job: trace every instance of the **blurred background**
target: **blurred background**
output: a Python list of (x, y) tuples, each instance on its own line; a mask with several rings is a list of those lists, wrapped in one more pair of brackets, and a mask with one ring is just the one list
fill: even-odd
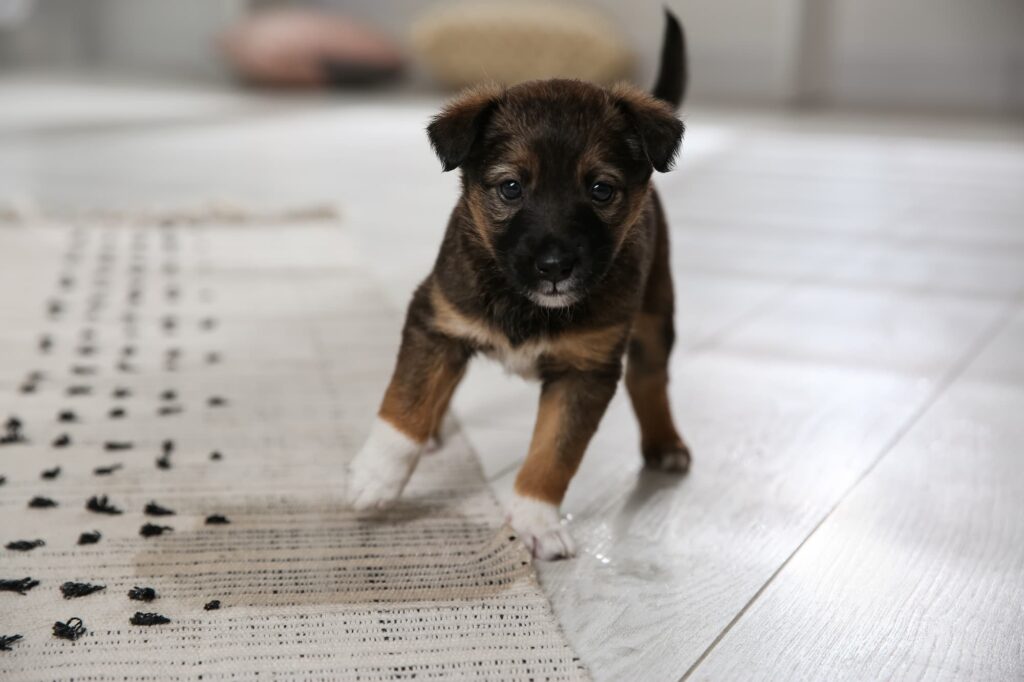
[[(734, 103), (780, 106), (798, 105), (1014, 114), (1024, 110), (1024, 4), (1017, 0), (671, 0), (665, 3), (683, 17), (689, 33), (693, 75), (691, 104)], [(229, 82), (236, 74), (220, 48), (223, 35), (259, 13), (279, 9), (306, 10), (316, 16), (344, 16), (354, 31), (366, 28), (400, 56), (404, 69), (394, 88), (423, 90), (445, 82), (436, 65), (438, 49), (416, 44), (415, 34), (433, 21), (435, 32), (458, 34), (457, 17), (438, 27), (451, 3), (403, 0), (287, 2), (255, 0), (0, 0), (0, 67), (4, 70), (73, 70), (211, 83)], [(482, 15), (477, 25), (494, 24), (499, 33), (510, 28), (504, 14), (542, 29), (553, 7), (569, 7), (585, 19), (600, 18), (606, 31), (593, 30), (568, 47), (584, 53), (609, 49), (608, 40), (617, 40), (631, 62), (624, 74), (649, 83), (654, 71), (662, 24), (661, 3), (594, 0), (580, 3), (492, 4), (493, 18)], [(291, 33), (282, 25), (279, 40), (301, 42), (311, 31)], [(379, 44), (349, 58), (381, 58)], [(555, 36), (534, 36), (538, 45)], [(341, 33), (340, 41), (360, 39)], [(564, 29), (572, 34), (573, 18)], [(330, 52), (329, 38), (321, 46)]]

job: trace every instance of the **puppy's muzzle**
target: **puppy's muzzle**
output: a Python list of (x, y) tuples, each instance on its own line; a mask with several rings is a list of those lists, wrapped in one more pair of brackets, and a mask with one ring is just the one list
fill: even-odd
[(554, 285), (570, 278), (577, 267), (579, 259), (575, 254), (558, 245), (551, 245), (546, 248), (536, 257), (535, 265), (539, 278)]

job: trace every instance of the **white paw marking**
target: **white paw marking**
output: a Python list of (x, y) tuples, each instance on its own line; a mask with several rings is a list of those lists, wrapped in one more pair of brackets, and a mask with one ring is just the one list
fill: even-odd
[(387, 509), (397, 500), (409, 479), (423, 449), (422, 445), (414, 441), (384, 420), (377, 418), (363, 447), (350, 464), (348, 490), (348, 500), (353, 509), (362, 511)]
[(576, 551), (574, 543), (567, 529), (562, 525), (557, 506), (516, 493), (509, 509), (508, 522), (535, 558), (546, 560), (565, 558), (574, 556)]
[(660, 454), (658, 459), (648, 460), (648, 466), (662, 471), (678, 473), (684, 473), (688, 472), (691, 462), (691, 456), (689, 450), (684, 446), (680, 448), (667, 451)]

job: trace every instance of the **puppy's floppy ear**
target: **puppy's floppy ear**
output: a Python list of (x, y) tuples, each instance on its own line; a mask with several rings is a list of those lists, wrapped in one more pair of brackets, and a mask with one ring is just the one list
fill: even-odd
[(684, 131), (684, 126), (670, 105), (629, 85), (621, 85), (613, 88), (611, 94), (616, 105), (633, 127), (639, 139), (642, 153), (657, 171), (666, 172), (671, 169), (675, 157), (679, 149)]
[(473, 145), (497, 104), (503, 92), (499, 86), (488, 85), (474, 88), (463, 93), (447, 105), (428, 125), (427, 130), (431, 145), (442, 162), (444, 172), (457, 168), (465, 162)]

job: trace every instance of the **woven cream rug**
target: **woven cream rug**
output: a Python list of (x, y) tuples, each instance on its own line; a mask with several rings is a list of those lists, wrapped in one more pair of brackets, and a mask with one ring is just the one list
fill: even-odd
[(174, 225), (8, 226), (0, 230), (0, 659), (0, 680), (203, 680), (264, 678), (333, 680), (452, 679), (537, 680), (583, 679), (587, 675), (567, 645), (533, 572), (527, 553), (509, 531), (471, 451), (457, 432), (422, 463), (401, 506), (384, 518), (360, 517), (344, 507), (345, 460), (360, 446), (393, 363), (400, 321), (357, 262), (343, 232), (331, 223), (227, 227)]

